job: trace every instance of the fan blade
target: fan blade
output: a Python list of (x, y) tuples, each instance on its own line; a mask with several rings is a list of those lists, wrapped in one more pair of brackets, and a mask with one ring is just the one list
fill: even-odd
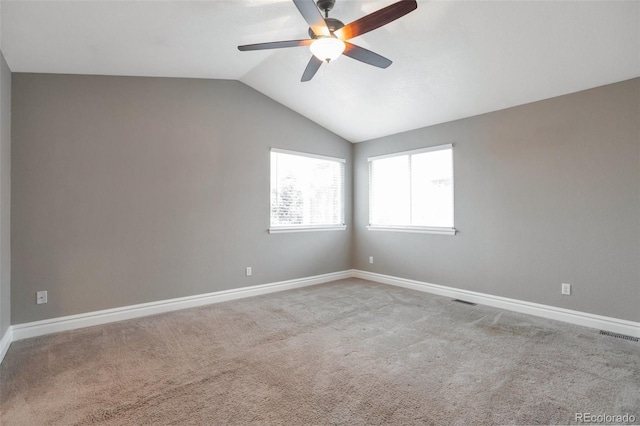
[(330, 32), (320, 11), (317, 7), (314, 0), (292, 0), (305, 20), (313, 32), (317, 36), (321, 35), (325, 36), (329, 36)]
[(343, 54), (351, 58), (362, 62), (371, 65), (381, 68), (385, 68), (389, 67), (392, 63), (392, 61), (378, 54), (364, 48), (360, 47), (348, 42), (345, 42), (346, 47)]
[(289, 47), (304, 46), (310, 45), (313, 41), (312, 39), (305, 39), (301, 40), (297, 40), (281, 41), (261, 43), (245, 45), (238, 46), (238, 50), (242, 51), (263, 50), (270, 49), (285, 48)]
[(344, 41), (353, 38), (371, 31), (387, 24), (409, 13), (417, 8), (417, 4), (416, 0), (402, 0), (391, 5), (363, 17), (344, 26), (334, 32), (336, 36)]
[(316, 73), (322, 64), (324, 62), (314, 56), (312, 56), (302, 76), (301, 81), (304, 82), (311, 80)]

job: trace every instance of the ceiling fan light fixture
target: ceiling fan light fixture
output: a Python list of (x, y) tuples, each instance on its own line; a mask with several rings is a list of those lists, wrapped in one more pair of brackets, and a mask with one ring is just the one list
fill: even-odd
[(311, 43), (310, 48), (311, 52), (314, 56), (322, 61), (330, 62), (338, 58), (342, 54), (346, 47), (343, 41), (333, 36), (324, 36), (316, 39)]
[[(346, 25), (338, 19), (328, 17), (328, 11), (332, 9), (336, 0), (292, 0), (296, 7), (308, 25), (309, 39), (289, 40), (243, 45), (237, 46), (240, 51), (262, 50), (304, 46), (309, 46), (312, 54), (300, 81), (305, 82), (311, 80), (319, 69), (323, 62), (330, 62), (335, 60), (343, 54), (360, 62), (380, 68), (386, 68), (390, 66), (392, 61), (380, 55), (351, 43), (347, 41), (367, 33), (390, 23), (416, 9), (418, 5), (417, 0), (399, 0), (392, 4), (369, 14)], [(325, 12), (323, 17), (321, 10)]]

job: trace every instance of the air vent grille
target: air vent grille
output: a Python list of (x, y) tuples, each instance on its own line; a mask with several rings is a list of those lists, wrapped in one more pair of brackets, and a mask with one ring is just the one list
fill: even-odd
[(467, 301), (458, 299), (454, 299), (451, 301), (464, 304), (472, 306), (476, 306), (478, 304), (471, 302)]
[(606, 336), (618, 338), (636, 342), (639, 342), (640, 340), (639, 338), (626, 335), (607, 331), (601, 330), (600, 333), (602, 335), (606, 335)]

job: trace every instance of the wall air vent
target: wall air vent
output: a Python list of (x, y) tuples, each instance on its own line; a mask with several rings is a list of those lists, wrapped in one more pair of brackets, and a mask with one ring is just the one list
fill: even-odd
[(600, 333), (602, 335), (606, 335), (606, 336), (618, 338), (632, 341), (637, 342), (639, 342), (640, 340), (639, 338), (626, 335), (607, 331), (601, 330)]
[(454, 299), (451, 301), (464, 304), (472, 306), (476, 306), (478, 304), (471, 302), (458, 299)]

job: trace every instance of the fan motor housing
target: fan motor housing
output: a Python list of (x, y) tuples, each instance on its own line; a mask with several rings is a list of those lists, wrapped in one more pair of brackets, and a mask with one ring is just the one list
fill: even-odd
[[(337, 19), (331, 18), (325, 18), (325, 22), (331, 33), (343, 27), (344, 27), (344, 23)], [(311, 28), (310, 27), (308, 31), (311, 38), (317, 38), (316, 34), (313, 32)]]

